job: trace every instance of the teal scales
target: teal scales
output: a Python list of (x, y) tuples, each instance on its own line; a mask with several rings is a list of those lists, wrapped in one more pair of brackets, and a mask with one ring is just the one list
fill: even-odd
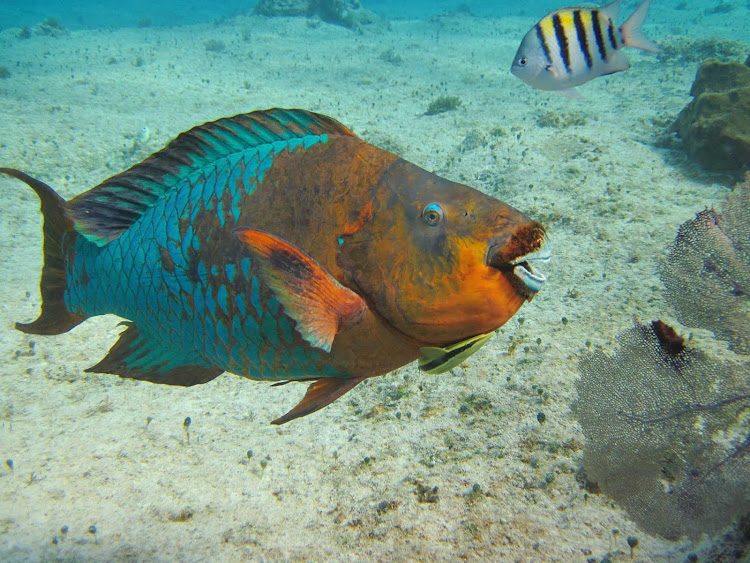
[(68, 288), (64, 295), (65, 305), (75, 314), (90, 316), (113, 312), (130, 320), (134, 333), (125, 362), (129, 370), (163, 373), (189, 365), (213, 370), (228, 371), (257, 379), (279, 379), (277, 366), (284, 365), (284, 378), (292, 380), (321, 375), (332, 377), (346, 376), (327, 364), (324, 351), (296, 344), (293, 323), (272, 294), (261, 295), (260, 281), (252, 272), (250, 257), (241, 257), (236, 264), (229, 254), (200, 252), (202, 247), (211, 243), (211, 232), (193, 230), (199, 215), (211, 212), (222, 229), (241, 226), (242, 212), (255, 191), (262, 188), (264, 176), (279, 153), (301, 151), (328, 140), (325, 134), (278, 138), (278, 134), (256, 125), (251, 137), (246, 127), (234, 126), (234, 134), (215, 129), (200, 132), (206, 145), (201, 146), (202, 157), (192, 157), (199, 165), (183, 165), (181, 175), (167, 176), (161, 185), (145, 181), (147, 207), (132, 206), (143, 213), (114, 239), (77, 221), (77, 228), (84, 236), (73, 234), (75, 259), (67, 262)]

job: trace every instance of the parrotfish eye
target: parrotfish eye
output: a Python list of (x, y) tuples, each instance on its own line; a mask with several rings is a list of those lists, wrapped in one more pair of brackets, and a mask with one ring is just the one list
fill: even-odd
[(436, 226), (440, 224), (443, 220), (444, 216), (444, 212), (441, 206), (435, 203), (431, 203), (425, 207), (422, 213), (422, 218), (428, 225), (432, 226)]
[(527, 62), (527, 58), (525, 57), (521, 57), (517, 62), (519, 66), (525, 66)]

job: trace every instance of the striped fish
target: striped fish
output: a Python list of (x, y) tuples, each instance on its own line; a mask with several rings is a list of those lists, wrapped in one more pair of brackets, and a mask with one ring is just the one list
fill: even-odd
[(645, 36), (640, 29), (646, 17), (651, 0), (644, 0), (620, 28), (615, 23), (622, 1), (616, 0), (605, 6), (598, 8), (570, 7), (555, 11), (541, 19), (525, 36), (515, 56), (511, 71), (516, 76), (534, 88), (557, 91), (566, 96), (578, 98), (583, 97), (573, 88), (597, 77), (625, 70), (631, 67), (628, 59), (621, 49), (625, 47), (637, 48), (651, 52), (659, 52), (658, 46)]

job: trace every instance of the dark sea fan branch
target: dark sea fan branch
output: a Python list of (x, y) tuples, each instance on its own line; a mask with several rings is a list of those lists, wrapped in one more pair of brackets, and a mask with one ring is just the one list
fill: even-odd
[(703, 411), (712, 411), (738, 401), (747, 401), (750, 397), (750, 393), (747, 393), (725, 399), (711, 404), (706, 404), (696, 403), (685, 406), (674, 412), (668, 414), (650, 413), (646, 413), (642, 416), (625, 414), (621, 412), (618, 413), (632, 422), (640, 424), (653, 424), (663, 422), (686, 415), (692, 414)]

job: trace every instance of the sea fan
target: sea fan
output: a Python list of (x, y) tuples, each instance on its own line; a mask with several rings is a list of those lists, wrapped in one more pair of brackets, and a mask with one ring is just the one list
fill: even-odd
[(738, 186), (725, 202), (721, 213), (708, 209), (698, 214), (696, 218), (683, 224), (661, 270), (661, 276), (666, 287), (665, 298), (674, 308), (680, 321), (687, 326), (701, 327), (713, 331), (719, 339), (728, 340), (732, 349), (740, 354), (750, 354), (750, 174), (743, 185)]
[(667, 350), (652, 326), (639, 324), (616, 337), (619, 349), (614, 358), (599, 352), (586, 356), (580, 363), (579, 398), (574, 408), (586, 437), (584, 463), (587, 479), (598, 484), (606, 494), (620, 503), (644, 530), (672, 540), (687, 535), (695, 539), (703, 533), (716, 533), (750, 509), (750, 364), (722, 363), (689, 346), (675, 355)]
[[(703, 533), (714, 534), (750, 511), (750, 361), (720, 361), (686, 344), (668, 325), (658, 321), (649, 326), (639, 324), (617, 336), (618, 351), (613, 357), (598, 351), (583, 358), (579, 365), (581, 377), (577, 385), (579, 398), (574, 407), (586, 437), (584, 463), (587, 480), (598, 483), (603, 491), (627, 509), (631, 517), (649, 532), (674, 540), (684, 535), (696, 539)], [(721, 213), (707, 209), (681, 226), (662, 269), (666, 299), (675, 309), (682, 323), (712, 330), (718, 338), (727, 340), (735, 353), (750, 354), (750, 177), (727, 198)]]

